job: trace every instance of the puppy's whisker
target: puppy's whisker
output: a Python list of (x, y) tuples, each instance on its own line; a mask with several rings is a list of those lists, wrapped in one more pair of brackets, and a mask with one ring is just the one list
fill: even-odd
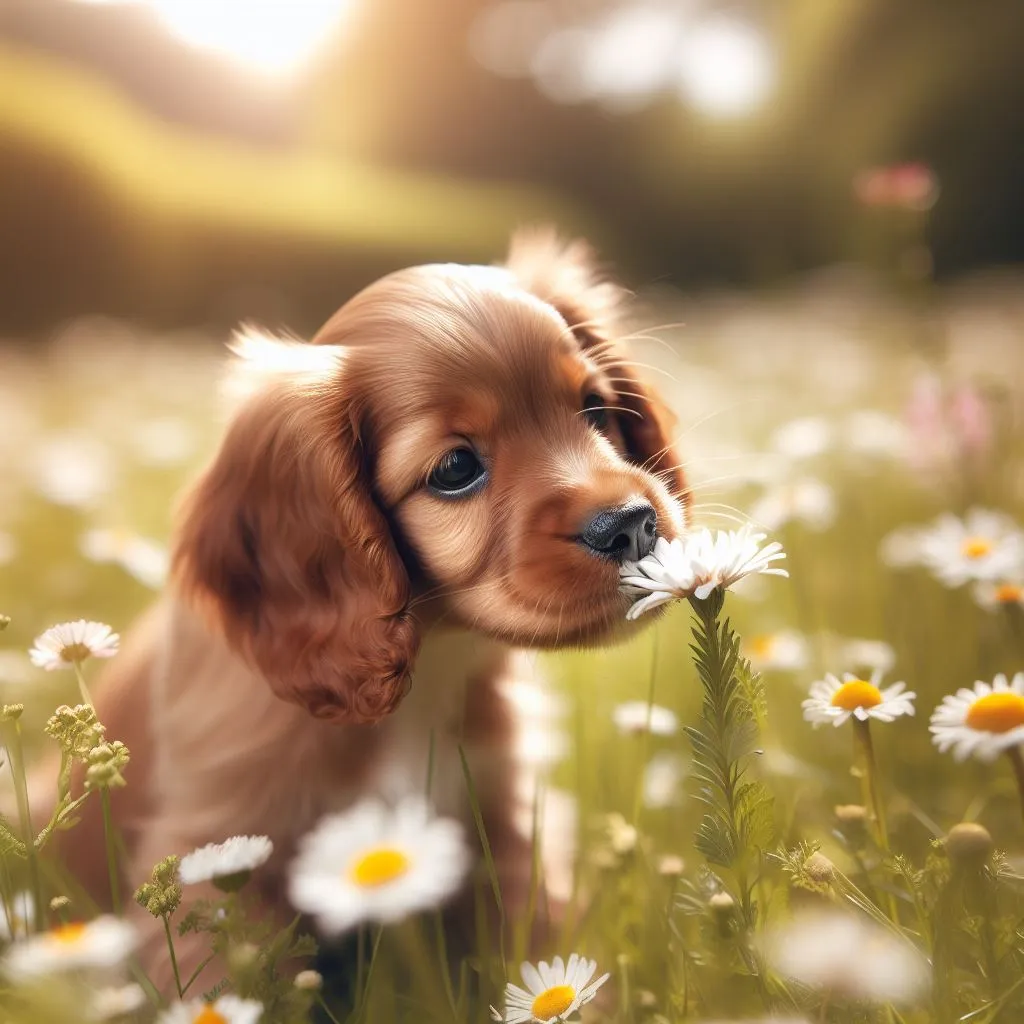
[(751, 526), (753, 521), (746, 517), (734, 515), (718, 511), (698, 510), (694, 510), (694, 517), (701, 520), (721, 520), (739, 526)]
[(578, 411), (575, 415), (580, 416), (584, 416), (592, 412), (602, 410), (625, 413), (636, 416), (638, 419), (643, 420), (643, 414), (636, 410), (620, 406), (602, 405), (604, 406), (591, 406), (584, 410)]
[(616, 365), (623, 367), (628, 367), (644, 369), (659, 373), (666, 377), (679, 386), (681, 382), (673, 374), (661, 367), (651, 364), (634, 360), (616, 360)]
[[(674, 356), (678, 358), (679, 354), (677, 349), (672, 346), (668, 341), (653, 334), (639, 332), (621, 336), (620, 340), (625, 343), (636, 341), (641, 341), (652, 342), (660, 345)], [(681, 323), (674, 325), (665, 325), (665, 328), (655, 328), (655, 330), (666, 329), (673, 327), (682, 327), (686, 325)]]
[(708, 501), (702, 501), (691, 506), (694, 510), (713, 509), (723, 509), (729, 512), (745, 518), (750, 518), (742, 510), (728, 503)]
[(629, 397), (637, 399), (639, 401), (646, 401), (648, 396), (637, 392), (635, 392), (620, 388), (616, 388), (616, 393), (617, 397)]

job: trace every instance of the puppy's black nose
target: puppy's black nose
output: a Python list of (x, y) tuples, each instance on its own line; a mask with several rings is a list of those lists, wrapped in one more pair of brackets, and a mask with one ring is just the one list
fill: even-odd
[(657, 513), (651, 503), (643, 499), (635, 499), (619, 507), (600, 511), (587, 524), (578, 539), (581, 544), (595, 554), (621, 562), (626, 560), (635, 561), (649, 554), (654, 546), (657, 530)]

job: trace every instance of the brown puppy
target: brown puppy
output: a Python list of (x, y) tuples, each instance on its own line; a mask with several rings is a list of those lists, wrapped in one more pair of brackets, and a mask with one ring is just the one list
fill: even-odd
[[(133, 754), (129, 787), (116, 794), (115, 809), (130, 852), (128, 884), (138, 885), (159, 858), (237, 834), (269, 834), (275, 858), (260, 875), (269, 913), (286, 913), (284, 871), (298, 840), (323, 815), (371, 794), (393, 799), (422, 789), (433, 744), (433, 800), (439, 812), (470, 821), (457, 745), (466, 750), (507, 899), (513, 905), (530, 872), (529, 839), (515, 827), (523, 767), (517, 763), (517, 716), (505, 685), (519, 670), (514, 649), (591, 644), (625, 636), (627, 599), (619, 593), (618, 563), (649, 551), (656, 533), (673, 538), (684, 524), (687, 494), (662, 410), (632, 368), (615, 334), (619, 290), (597, 279), (586, 248), (537, 233), (516, 239), (505, 267), (423, 266), (390, 274), (347, 302), (308, 345), (245, 333), (237, 339), (236, 408), (218, 453), (186, 499), (176, 536), (172, 586), (129, 639), (101, 693), (99, 712), (111, 738), (125, 739)], [(92, 816), (67, 837), (66, 854), (97, 893), (105, 892), (100, 824)], [(146, 967), (164, 985), (170, 982), (160, 932), (147, 932)], [(190, 936), (179, 953), (188, 975), (202, 954)]]

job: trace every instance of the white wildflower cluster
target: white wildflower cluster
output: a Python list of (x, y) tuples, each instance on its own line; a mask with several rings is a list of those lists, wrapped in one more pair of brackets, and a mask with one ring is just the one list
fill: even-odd
[(3, 972), (10, 978), (22, 980), (63, 971), (74, 971), (92, 968), (112, 968), (122, 964), (138, 943), (138, 936), (131, 925), (113, 916), (102, 916), (88, 922), (62, 924), (48, 931), (15, 941), (8, 949), (2, 961)]
[(68, 668), (89, 658), (108, 658), (114, 656), (119, 648), (119, 636), (106, 624), (82, 620), (52, 626), (38, 637), (29, 653), (33, 664), (48, 671), (64, 668)]
[(611, 975), (605, 974), (592, 981), (597, 966), (596, 961), (583, 958), (574, 952), (565, 963), (557, 955), (550, 964), (541, 960), (536, 966), (528, 962), (521, 964), (520, 971), (525, 988), (509, 982), (506, 987), (504, 1010), (491, 1008), (492, 1019), (503, 1024), (553, 1024), (570, 1020), (581, 1008), (594, 999), (598, 991)]
[(219, 844), (208, 844), (191, 852), (181, 859), (178, 870), (179, 878), (182, 884), (189, 885), (208, 881), (221, 882), (234, 879), (243, 880), (254, 870), (267, 862), (273, 851), (273, 844), (267, 836), (234, 836)]
[(368, 799), (346, 812), (328, 816), (303, 841), (290, 873), (289, 897), (297, 910), (313, 915), (323, 933), (338, 934), (364, 921), (394, 922), (421, 910), (440, 905), (457, 891), (469, 869), (470, 857), (461, 825), (450, 819), (434, 816), (425, 799), (410, 797), (394, 807)]
[(785, 977), (838, 998), (884, 1004), (904, 1005), (915, 1002), (924, 994), (931, 979), (928, 961), (915, 946), (860, 915), (836, 912), (806, 911), (787, 924), (768, 933), (764, 940), (765, 951), (773, 968)]
[(809, 698), (803, 702), (804, 718), (815, 726), (827, 723), (839, 727), (852, 717), (863, 722), (873, 719), (882, 722), (890, 722), (903, 715), (914, 715), (915, 692), (907, 691), (904, 682), (896, 682), (883, 689), (880, 685), (882, 673), (876, 670), (868, 681), (849, 673), (843, 673), (842, 680), (831, 674), (826, 674), (824, 680), (816, 682), (811, 686)]
[(992, 761), (1001, 753), (1018, 750), (1024, 742), (1024, 672), (1018, 672), (1010, 680), (1003, 674), (996, 675), (991, 683), (977, 681), (972, 688), (961, 688), (955, 694), (946, 697), (932, 715), (930, 728), (935, 745), (943, 752), (951, 751), (958, 762), (972, 756), (984, 761)]
[(705, 601), (716, 588), (727, 589), (751, 574), (788, 576), (788, 572), (774, 564), (786, 557), (780, 544), (774, 541), (762, 547), (765, 535), (746, 527), (739, 530), (713, 532), (704, 529), (670, 541), (659, 537), (652, 553), (637, 562), (625, 562), (620, 569), (621, 586), (625, 593), (639, 599), (628, 609), (627, 618), (635, 619), (646, 612), (673, 600), (692, 598)]
[(991, 605), (1002, 603), (1019, 603), (1024, 582), (1024, 532), (1012, 518), (1001, 512), (974, 507), (961, 518), (945, 512), (927, 526), (898, 528), (882, 541), (881, 555), (884, 562), (895, 568), (918, 566), (925, 568), (947, 587), (956, 588), (971, 583), (981, 587), (982, 602)]

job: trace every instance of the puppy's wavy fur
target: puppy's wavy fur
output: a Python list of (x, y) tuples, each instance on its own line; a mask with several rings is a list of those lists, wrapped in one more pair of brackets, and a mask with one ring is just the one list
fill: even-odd
[[(685, 520), (687, 494), (666, 411), (636, 373), (617, 337), (622, 292), (601, 278), (586, 247), (536, 232), (517, 236), (504, 267), (425, 266), (393, 273), (347, 302), (308, 345), (245, 332), (236, 341), (231, 387), (235, 408), (218, 451), (181, 506), (169, 589), (137, 626), (100, 687), (99, 716), (132, 750), (128, 787), (114, 793), (114, 810), (127, 847), (126, 883), (137, 886), (161, 857), (236, 834), (267, 833), (276, 852), (257, 882), (269, 914), (287, 918), (285, 872), (298, 840), (323, 815), (371, 794), (393, 799), (422, 789), (432, 755), (432, 802), (471, 827), (458, 748), (469, 760), (509, 907), (529, 888), (531, 838), (517, 824), (534, 770), (523, 756), (522, 729), (529, 727), (513, 699), (530, 667), (515, 649), (599, 643), (627, 632), (616, 566), (576, 541), (586, 521), (600, 510), (640, 497), (653, 503), (661, 535), (674, 536)], [(471, 443), (487, 469), (487, 485), (470, 497), (451, 499), (426, 486), (432, 468), (447, 450)], [(65, 855), (98, 898), (107, 893), (101, 823), (91, 811), (65, 842)], [(170, 981), (159, 924), (143, 918), (146, 967), (165, 988)], [(187, 976), (200, 961), (201, 942), (189, 935), (178, 952)], [(586, 419), (585, 395), (599, 394), (610, 412), (605, 424)], [(33, 802), (46, 813), (41, 778)]]

